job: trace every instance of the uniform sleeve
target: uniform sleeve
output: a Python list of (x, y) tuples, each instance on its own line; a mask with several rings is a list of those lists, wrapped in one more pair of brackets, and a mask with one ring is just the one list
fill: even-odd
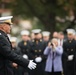
[(20, 48), (18, 47), (17, 46), (15, 51), (17, 54), (22, 56), (22, 53)]
[(19, 41), (18, 46), (21, 50), (21, 42), (20, 43)]
[(33, 59), (34, 60), (35, 59), (32, 48), (32, 42), (29, 42), (28, 47), (28, 53), (29, 59)]
[(24, 67), (28, 67), (27, 66), (29, 62), (29, 60), (24, 59), (22, 56), (18, 55), (14, 52), (12, 51), (8, 41), (4, 38), (5, 37), (0, 36), (0, 54), (7, 59), (16, 63)]

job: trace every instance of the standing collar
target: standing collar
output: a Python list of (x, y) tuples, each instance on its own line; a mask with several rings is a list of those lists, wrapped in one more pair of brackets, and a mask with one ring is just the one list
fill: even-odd
[(72, 40), (68, 39), (68, 41), (74, 41), (74, 39), (70, 39)]

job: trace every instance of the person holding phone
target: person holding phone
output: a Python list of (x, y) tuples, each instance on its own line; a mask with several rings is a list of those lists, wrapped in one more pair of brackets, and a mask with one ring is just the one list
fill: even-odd
[(44, 51), (44, 55), (47, 55), (46, 65), (45, 70), (47, 74), (48, 75), (61, 75), (62, 73), (62, 61), (61, 57), (62, 59), (63, 48), (60, 46), (58, 46), (58, 40), (55, 38), (54, 38), (51, 40), (51, 44), (50, 42)]

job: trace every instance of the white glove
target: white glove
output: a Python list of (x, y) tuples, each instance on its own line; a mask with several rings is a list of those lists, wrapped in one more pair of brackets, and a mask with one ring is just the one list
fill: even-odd
[(29, 70), (30, 68), (31, 70), (36, 68), (36, 63), (33, 62), (33, 60), (30, 60), (28, 66)]
[(40, 57), (38, 57), (36, 58), (35, 59), (36, 62), (41, 62), (42, 60), (42, 58)]
[(73, 60), (74, 55), (69, 55), (68, 58), (69, 61)]
[(28, 59), (28, 57), (25, 53), (23, 56), (23, 58)]

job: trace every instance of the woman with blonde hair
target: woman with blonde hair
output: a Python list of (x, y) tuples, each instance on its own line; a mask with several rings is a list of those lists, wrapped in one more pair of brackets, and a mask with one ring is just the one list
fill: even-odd
[(44, 51), (44, 55), (45, 55), (49, 56), (47, 58), (45, 70), (48, 75), (61, 75), (62, 69), (62, 58), (63, 48), (60, 46), (58, 46), (58, 40), (55, 38), (54, 37), (51, 41), (51, 44), (50, 42)]

